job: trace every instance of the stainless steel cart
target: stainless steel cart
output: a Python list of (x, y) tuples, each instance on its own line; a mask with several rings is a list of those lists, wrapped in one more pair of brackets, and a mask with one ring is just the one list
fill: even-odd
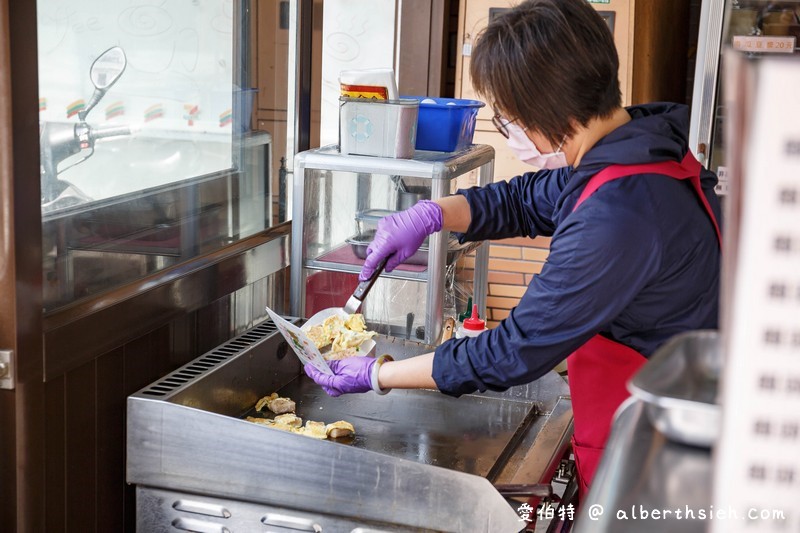
[[(308, 317), (323, 308), (342, 306), (355, 287), (366, 247), (377, 222), (383, 215), (406, 208), (420, 199), (438, 199), (453, 193), (460, 187), (489, 184), (493, 175), (494, 149), (486, 145), (473, 145), (459, 152), (451, 153), (417, 151), (413, 159), (397, 159), (340, 154), (334, 145), (301, 153), (296, 156), (293, 195), (293, 221), (291, 270), (291, 311), (295, 316)], [(363, 311), (371, 328), (391, 336), (414, 339), (430, 344), (440, 337), (444, 315), (466, 310), (466, 303), (470, 295), (484, 316), (487, 290), (488, 242), (461, 246), (445, 231), (433, 234), (412, 262), (382, 276), (367, 299)], [(460, 262), (473, 249), (475, 256)]]

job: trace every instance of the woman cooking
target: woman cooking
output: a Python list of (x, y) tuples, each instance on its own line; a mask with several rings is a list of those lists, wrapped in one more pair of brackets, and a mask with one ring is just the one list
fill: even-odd
[(522, 236), (552, 236), (549, 258), (509, 316), (495, 328), (475, 337), (444, 342), (435, 352), (400, 361), (357, 357), (331, 362), (332, 377), (307, 366), (305, 371), (332, 396), (374, 390), (382, 394), (391, 388), (434, 388), (453, 396), (484, 390), (501, 390), (536, 380), (566, 358), (574, 415), (574, 451), (583, 493), (590, 483), (609, 432), (613, 412), (627, 396), (625, 382), (669, 337), (688, 330), (717, 327), (720, 260), (719, 205), (714, 189), (716, 178), (696, 161), (687, 147), (688, 107), (661, 103), (622, 108), (618, 79), (618, 59), (612, 36), (604, 21), (585, 0), (529, 0), (493, 19), (473, 49), (470, 70), (476, 90), (495, 106), (494, 124), (520, 159), (540, 169), (506, 181), (469, 189), (436, 201), (426, 201), (381, 220), (360, 276), (365, 280), (386, 257), (389, 272), (413, 254), (430, 233), (445, 230), (459, 233), (461, 242)]

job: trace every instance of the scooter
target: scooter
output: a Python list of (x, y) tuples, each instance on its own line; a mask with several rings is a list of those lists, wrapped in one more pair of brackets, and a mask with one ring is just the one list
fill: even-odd
[[(131, 135), (131, 127), (126, 125), (120, 126), (92, 126), (85, 121), (86, 117), (122, 75), (127, 65), (127, 58), (122, 48), (115, 46), (107, 50), (95, 59), (90, 69), (90, 77), (95, 89), (90, 99), (78, 115), (79, 123), (44, 122), (40, 128), (41, 192), (42, 212), (44, 213), (92, 201), (93, 199), (81, 191), (78, 187), (58, 175), (64, 171), (85, 161), (94, 154), (95, 141), (106, 138)], [(59, 164), (69, 157), (85, 151), (84, 157), (61, 169), (58, 168)]]

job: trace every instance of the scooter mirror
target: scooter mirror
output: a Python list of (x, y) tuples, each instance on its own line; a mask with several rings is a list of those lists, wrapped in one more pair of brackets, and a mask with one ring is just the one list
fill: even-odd
[(90, 70), (90, 78), (95, 87), (99, 90), (106, 90), (112, 86), (119, 78), (125, 70), (127, 63), (126, 56), (122, 48), (116, 46), (107, 50), (96, 59), (93, 63)]
[(84, 121), (89, 112), (96, 106), (108, 90), (119, 78), (125, 70), (127, 63), (126, 55), (121, 47), (115, 46), (102, 53), (93, 63), (90, 69), (90, 78), (95, 87), (95, 90), (88, 103), (78, 116), (81, 121)]

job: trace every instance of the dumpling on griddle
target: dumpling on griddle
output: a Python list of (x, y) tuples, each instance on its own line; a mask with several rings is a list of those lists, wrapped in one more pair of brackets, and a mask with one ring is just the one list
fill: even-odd
[(261, 425), (272, 426), (274, 425), (274, 421), (270, 419), (265, 418), (253, 417), (248, 416), (246, 419), (247, 421)]
[(326, 425), (326, 433), (329, 438), (337, 438), (353, 436), (355, 432), (354, 427), (351, 423), (342, 420)]
[(286, 413), (292, 413), (295, 411), (296, 405), (294, 401), (288, 398), (280, 397), (277, 393), (273, 393), (268, 396), (263, 397), (257, 402), (255, 408), (260, 413), (265, 406), (272, 412), (278, 415)]
[(307, 436), (323, 440), (327, 438), (327, 434), (326, 425), (322, 422), (308, 420), (302, 430), (297, 432)]
[(294, 427), (301, 427), (303, 422), (301, 418), (291, 413), (286, 414), (278, 415), (274, 417), (274, 421), (276, 425), (284, 425)]

